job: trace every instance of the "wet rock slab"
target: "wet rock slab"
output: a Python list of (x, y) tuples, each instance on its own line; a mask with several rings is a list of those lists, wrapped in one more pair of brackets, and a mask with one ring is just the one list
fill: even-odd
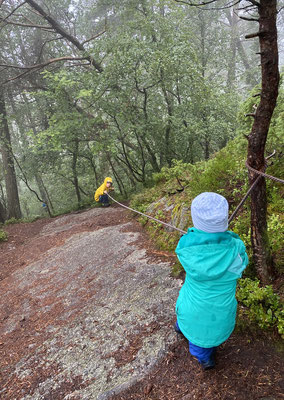
[[(23, 392), (22, 399), (95, 399), (104, 400), (120, 389), (140, 379), (156, 362), (176, 338), (171, 326), (174, 315), (175, 302), (181, 282), (170, 278), (170, 267), (168, 263), (151, 261), (146, 255), (146, 251), (138, 246), (140, 234), (136, 232), (131, 232), (131, 224), (123, 224), (93, 231), (75, 234), (65, 242), (63, 246), (50, 249), (40, 261), (36, 262), (13, 274), (13, 278), (22, 294), (22, 300), (20, 304), (1, 326), (0, 334), (4, 336), (12, 333), (20, 321), (34, 321), (40, 316), (44, 322), (34, 333), (35, 338), (41, 335), (45, 338), (39, 346), (37, 341), (29, 343), (30, 353), (24, 355), (17, 364), (14, 373), (17, 379), (22, 380), (38, 375), (38, 382), (32, 389)], [(1, 302), (9, 301), (9, 291), (3, 294)], [(78, 382), (64, 391), (63, 387), (74, 381)], [(50, 370), (50, 374), (42, 374), (43, 370)], [(1, 388), (0, 395), (5, 392), (5, 388)]]

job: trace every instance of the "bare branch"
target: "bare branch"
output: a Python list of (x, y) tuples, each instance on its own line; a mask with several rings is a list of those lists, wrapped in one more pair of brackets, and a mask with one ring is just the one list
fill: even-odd
[(256, 33), (249, 34), (245, 36), (245, 39), (249, 39), (253, 38), (258, 37), (260, 36), (260, 32), (256, 32)]
[(180, 3), (181, 3), (192, 6), (197, 6), (208, 5), (212, 3), (216, 2), (216, 0), (203, 1), (199, 3), (195, 3), (190, 1), (179, 0), (175, 0), (175, 2)]
[(40, 59), (42, 55), (43, 50), (46, 44), (53, 41), (62, 39), (62, 36), (61, 36), (47, 40), (42, 44), (39, 54), (37, 58), (37, 61), (39, 64), (40, 60)]
[(17, 159), (14, 154), (13, 157), (18, 167), (22, 174), (22, 176), (20, 177), (26, 185), (29, 190), (36, 195), (36, 196), (38, 200), (39, 201), (43, 203), (43, 201), (38, 195), (36, 191), (31, 188), (28, 182), (28, 180), (25, 173), (22, 168)]
[(259, 19), (255, 18), (250, 18), (242, 16), (239, 15), (239, 18), (246, 21), (252, 21), (259, 22)]
[(7, 83), (15, 80), (21, 78), (30, 72), (39, 70), (53, 63), (63, 61), (69, 61), (84, 60), (87, 58), (85, 57), (69, 57), (65, 56), (67, 57), (62, 57), (54, 59), (51, 59), (43, 63), (32, 66), (25, 67), (17, 66), (10, 65), (0, 64), (0, 66), (4, 66), (6, 68), (24, 69), (25, 71), (16, 76), (12, 78), (10, 78), (3, 82), (2, 84), (6, 84)]
[(19, 66), (4, 64), (0, 64), (0, 66), (8, 68), (22, 69), (29, 70), (35, 69), (42, 68), (54, 62), (63, 61), (84, 60), (87, 58), (85, 57), (73, 57), (63, 56), (65, 57), (54, 58), (56, 59), (51, 59), (43, 63), (37, 64), (30, 66)]
[(95, 35), (81, 43), (83, 45), (87, 43), (92, 40), (97, 38), (106, 32), (106, 30), (103, 30), (103, 31)]
[[(30, 6), (41, 14), (41, 16), (49, 22), (53, 29), (65, 38), (76, 46), (80, 51), (85, 52), (86, 52), (84, 46), (80, 43), (78, 39), (70, 34), (64, 29), (49, 15), (33, 0), (26, 0), (26, 1)], [(89, 55), (84, 58), (87, 59), (96, 68), (98, 72), (102, 72), (103, 70), (100, 64), (95, 61), (90, 55)]]
[(86, 67), (90, 68), (90, 64), (91, 65), (88, 61), (88, 63), (79, 63), (67, 65), (66, 68), (70, 69), (71, 68), (82, 66), (82, 67)]
[(180, 3), (199, 8), (205, 10), (211, 10), (209, 11), (216, 10), (222, 10), (233, 7), (239, 3), (241, 1), (239, 0), (232, 0), (223, 6), (219, 7), (214, 7), (206, 8), (204, 7), (212, 3), (216, 2), (216, 0), (210, 0), (206, 2), (205, 1), (198, 3), (192, 2), (189, 0), (190, 1), (178, 0), (174, 0), (175, 2)]
[(255, 6), (258, 7), (260, 7), (260, 3), (255, 0), (247, 0)]
[(0, 22), (6, 22), (4, 23), (18, 26), (27, 27), (38, 28), (48, 30), (52, 30), (53, 32), (53, 28), (49, 27), (51, 26), (46, 26), (34, 24), (26, 24), (14, 21), (7, 21), (6, 18), (4, 19), (0, 17)]
[[(10, 14), (9, 14), (3, 19), (5, 20), (7, 19), (12, 15), (22, 6), (27, 2), (25, 1), (23, 1), (23, 2), (19, 4), (16, 8), (11, 11)], [(0, 4), (0, 8), (1, 6), (5, 0), (2, 0)]]

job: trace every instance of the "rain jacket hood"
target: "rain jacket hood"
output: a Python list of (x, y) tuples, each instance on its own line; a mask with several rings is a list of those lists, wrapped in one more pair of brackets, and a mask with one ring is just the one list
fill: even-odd
[(248, 263), (245, 247), (239, 236), (230, 231), (214, 233), (208, 233), (191, 227), (186, 235), (181, 238), (176, 249), (177, 255), (186, 272), (186, 278), (179, 295), (176, 306), (176, 310), (179, 327), (191, 343), (201, 347), (212, 347), (217, 346), (226, 340), (234, 330), (237, 304), (235, 297), (236, 283)]
[(112, 179), (111, 177), (107, 177), (104, 179), (104, 183), (96, 190), (94, 197), (95, 201), (99, 201), (99, 197), (104, 194), (104, 191), (109, 191), (110, 189), (106, 187), (107, 183), (107, 182), (111, 182), (112, 184)]

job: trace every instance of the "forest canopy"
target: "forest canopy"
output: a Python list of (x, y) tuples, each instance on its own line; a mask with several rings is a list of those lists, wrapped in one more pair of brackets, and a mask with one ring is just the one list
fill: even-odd
[[(1, 2), (1, 90), (0, 95), (1, 113), (7, 123), (2, 135), (2, 164), (0, 168), (0, 212), (2, 220), (12, 217), (37, 215), (43, 212), (42, 203), (48, 204), (52, 214), (76, 207), (92, 200), (94, 190), (108, 174), (113, 176), (119, 192), (124, 196), (149, 182), (163, 167), (171, 167), (174, 160), (190, 163), (208, 159), (237, 135), (237, 117), (239, 108), (252, 89), (260, 85), (259, 45), (256, 39), (245, 40), (245, 35), (257, 28), (257, 22), (240, 19), (245, 13), (245, 7), (219, 2), (217, 6), (204, 9), (168, 0), (95, 1), (55, 1), (43, 2), (6, 0)], [(11, 170), (5, 180), (5, 161)], [(284, 17), (278, 13), (279, 27)], [(282, 33), (280, 29), (279, 34), (281, 43)]]

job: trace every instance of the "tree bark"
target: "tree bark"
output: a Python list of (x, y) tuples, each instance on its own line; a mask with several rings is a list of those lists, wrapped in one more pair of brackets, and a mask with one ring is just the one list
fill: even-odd
[(124, 186), (122, 181), (119, 177), (119, 176), (114, 167), (114, 165), (111, 159), (111, 157), (109, 153), (107, 153), (107, 158), (112, 170), (114, 176), (118, 185), (120, 193), (125, 196), (127, 196), (127, 192)]
[[(148, 152), (149, 156), (149, 160), (153, 169), (154, 172), (160, 172), (160, 167), (159, 167), (155, 153), (151, 147), (146, 138), (146, 135), (142, 134), (140, 137), (141, 140)], [(143, 93), (143, 98), (144, 96), (143, 103), (143, 111), (145, 119), (146, 125), (147, 126), (148, 126), (148, 114), (147, 110), (148, 94), (147, 89), (143, 88), (143, 90), (137, 90), (141, 93)], [(147, 132), (147, 127), (146, 129)]]
[(81, 203), (81, 197), (79, 185), (78, 181), (77, 168), (78, 153), (79, 147), (79, 141), (77, 138), (75, 141), (75, 148), (73, 152), (72, 153), (72, 168), (73, 178), (73, 182), (75, 189), (78, 203), (78, 207), (80, 207)]
[(165, 153), (165, 158), (169, 167), (173, 166), (172, 165), (172, 160), (171, 137), (172, 123), (173, 109), (173, 105), (165, 85), (164, 78), (164, 72), (162, 68), (161, 69), (161, 86), (164, 97), (167, 107), (168, 119), (167, 124), (165, 130), (165, 141), (164, 139), (165, 147), (164, 151)]
[(5, 104), (4, 93), (0, 88), (0, 137), (1, 151), (3, 163), (5, 180), (7, 200), (7, 219), (14, 218), (18, 219), (21, 218), (21, 212), (18, 191), (17, 183), (14, 165), (14, 161), (12, 151), (11, 141), (9, 129), (7, 121), (7, 117)]
[(4, 223), (6, 219), (6, 211), (2, 203), (1, 202), (0, 200), (0, 223)]
[(47, 205), (47, 209), (50, 217), (52, 217), (52, 213), (54, 213), (54, 208), (48, 193), (42, 179), (41, 175), (37, 172), (35, 174), (35, 179), (41, 195), (43, 202)]
[[(258, 7), (259, 13), (259, 37), (261, 61), (262, 86), (260, 102), (256, 110), (253, 124), (251, 132), (248, 138), (248, 150), (247, 159), (248, 165), (258, 170), (264, 170), (265, 166), (265, 158), (264, 153), (266, 141), (270, 123), (275, 106), (278, 94), (279, 79), (278, 60), (277, 33), (276, 23), (277, 9), (277, 0), (261, 0)], [(266, 185), (265, 178), (261, 178), (251, 195), (251, 240), (253, 251), (253, 257), (257, 273), (262, 283), (269, 283), (273, 276), (273, 262), (270, 249), (267, 228), (267, 206)], [(250, 186), (256, 178), (255, 173), (249, 172), (249, 182)]]
[(206, 59), (205, 50), (205, 40), (206, 32), (205, 34), (206, 28), (206, 23), (204, 17), (204, 13), (200, 10), (198, 10), (198, 16), (200, 23), (200, 36), (201, 44), (200, 42), (201, 61), (201, 74), (204, 79), (205, 77), (206, 63), (207, 63)]
[(237, 30), (238, 16), (237, 14), (238, 10), (236, 4), (232, 9), (232, 14), (230, 14), (231, 12), (228, 8), (226, 11), (227, 17), (230, 24), (231, 30), (230, 35), (231, 33), (230, 44), (230, 55), (227, 76), (227, 87), (228, 91), (232, 90), (236, 82), (236, 61), (237, 39), (238, 34)]

